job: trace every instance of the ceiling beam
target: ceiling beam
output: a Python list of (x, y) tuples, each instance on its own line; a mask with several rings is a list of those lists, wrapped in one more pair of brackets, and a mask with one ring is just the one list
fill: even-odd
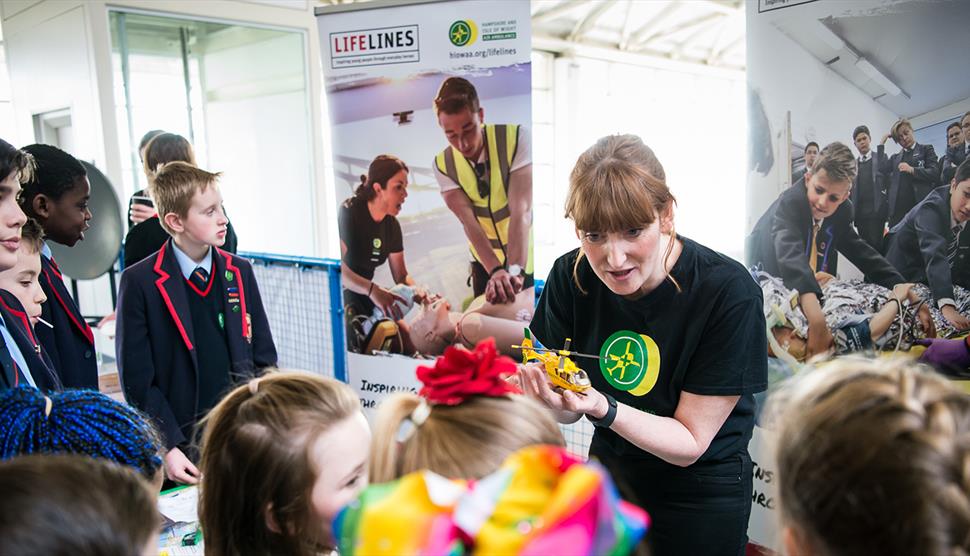
[(609, 2), (600, 2), (595, 4), (594, 8), (587, 12), (585, 16), (577, 22), (569, 36), (568, 40), (579, 42), (583, 34), (595, 25), (596, 21), (608, 10), (616, 4)]
[(625, 43), (621, 42), (620, 46), (620, 50), (629, 50), (631, 45), (639, 44), (643, 42), (643, 38), (651, 35), (670, 15), (679, 10), (681, 4), (677, 2), (669, 2), (665, 7), (645, 24), (631, 34)]
[(728, 0), (729, 1), (709, 0), (693, 0), (698, 4), (713, 11), (727, 15), (735, 15), (744, 11), (744, 3)]
[(624, 22), (622, 27), (618, 44), (618, 48), (622, 50), (625, 46), (632, 30), (631, 26), (632, 20), (630, 16), (632, 11), (633, 0), (626, 0), (626, 8), (624, 18)]
[(671, 36), (679, 32), (699, 26), (709, 24), (711, 21), (725, 17), (720, 13), (712, 13), (701, 17), (688, 20), (674, 26), (658, 31), (639, 41), (634, 46), (633, 50), (638, 50), (647, 47), (651, 42)]
[(730, 42), (719, 47), (713, 48), (708, 58), (708, 64), (714, 65), (720, 60), (723, 55), (731, 51), (740, 45), (744, 44), (745, 36), (742, 34)]
[(539, 11), (532, 16), (531, 19), (533, 23), (541, 23), (558, 17), (569, 12), (582, 5), (588, 3), (587, 0), (563, 0), (563, 1), (547, 9)]

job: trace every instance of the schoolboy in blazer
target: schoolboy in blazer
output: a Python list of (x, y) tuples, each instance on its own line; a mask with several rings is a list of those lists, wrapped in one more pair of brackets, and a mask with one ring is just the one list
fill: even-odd
[(854, 223), (859, 235), (870, 245), (878, 251), (882, 252), (887, 209), (886, 177), (881, 170), (886, 166), (885, 155), (871, 151), (871, 135), (867, 126), (862, 125), (855, 128), (853, 132), (853, 141), (859, 154), (857, 175), (853, 182), (850, 198), (854, 212)]
[(890, 228), (895, 226), (911, 208), (928, 195), (931, 190), (937, 186), (940, 174), (939, 161), (932, 145), (916, 144), (912, 126), (907, 119), (900, 119), (892, 127), (890, 133), (884, 136), (876, 151), (881, 155), (885, 155), (885, 143), (890, 135), (903, 150), (891, 156), (882, 169), (883, 173), (889, 176), (887, 217)]
[[(33, 178), (25, 183), (20, 203), (25, 213), (42, 225), (46, 238), (71, 248), (83, 238), (92, 214), (88, 208), (90, 187), (84, 167), (71, 155), (53, 146), (36, 144), (22, 148), (34, 157), (36, 164)], [(40, 284), (49, 301), (43, 305), (42, 316), (53, 328), (42, 326), (36, 329), (38, 339), (49, 355), (66, 388), (98, 389), (98, 372), (93, 331), (85, 320), (64, 282), (62, 275), (46, 243), (42, 248)]]
[(748, 266), (761, 266), (766, 273), (782, 278), (786, 287), (798, 290), (801, 307), (809, 322), (808, 352), (809, 356), (829, 350), (833, 342), (821, 309), (822, 291), (815, 277), (815, 272), (837, 273), (837, 259), (840, 252), (864, 272), (869, 280), (890, 287), (903, 281), (899, 273), (874, 249), (859, 236), (852, 226), (853, 212), (851, 202), (846, 202), (857, 167), (853, 154), (845, 144), (834, 142), (823, 148), (810, 174), (806, 174), (806, 187), (794, 186), (784, 191), (759, 220), (748, 239)]
[(122, 275), (118, 300), (116, 346), (119, 374), (127, 401), (152, 417), (161, 431), (166, 448), (165, 467), (167, 478), (184, 484), (198, 481), (198, 470), (190, 459), (192, 434), (195, 425), (232, 385), (276, 364), (277, 355), (252, 268), (247, 261), (217, 248), (224, 242), (227, 221), (222, 210), (222, 200), (216, 182), (219, 176), (181, 162), (174, 162), (161, 167), (151, 188), (164, 227), (172, 237), (157, 253), (128, 268)]
[(937, 188), (907, 214), (902, 221), (892, 228), (887, 238), (887, 257), (907, 281), (926, 283), (946, 319), (958, 329), (970, 329), (970, 319), (960, 314), (956, 305), (953, 286), (970, 287), (970, 233), (965, 231), (966, 222), (970, 219), (970, 163), (965, 161), (958, 168), (950, 185)]
[(950, 185), (955, 173), (956, 168), (963, 162), (967, 154), (967, 146), (961, 126), (959, 122), (953, 122), (946, 127), (947, 147), (946, 151), (940, 162), (940, 185)]

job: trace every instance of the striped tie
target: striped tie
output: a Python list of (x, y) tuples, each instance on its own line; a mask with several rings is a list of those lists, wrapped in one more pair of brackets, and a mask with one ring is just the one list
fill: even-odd
[(960, 231), (961, 233), (961, 226), (957, 225), (952, 227), (951, 230), (952, 237), (948, 245), (947, 254), (947, 260), (951, 266), (958, 250)]
[(208, 282), (209, 274), (205, 269), (201, 267), (197, 267), (190, 276), (190, 281), (200, 290), (205, 290), (207, 286)]

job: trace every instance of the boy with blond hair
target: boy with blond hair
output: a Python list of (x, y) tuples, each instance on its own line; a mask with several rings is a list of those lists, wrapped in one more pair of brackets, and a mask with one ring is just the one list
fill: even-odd
[(177, 483), (196, 483), (199, 477), (190, 443), (194, 427), (235, 383), (249, 378), (277, 362), (277, 354), (250, 262), (219, 249), (225, 241), (227, 223), (217, 182), (220, 176), (179, 161), (163, 165), (150, 188), (162, 226), (171, 237), (158, 252), (127, 269), (122, 276), (118, 296), (116, 348), (119, 374), (127, 401), (152, 417), (162, 433), (165, 449), (165, 477)]
[[(888, 188), (888, 224), (891, 228), (901, 221), (909, 211), (939, 185), (940, 171), (938, 158), (932, 145), (917, 144), (912, 125), (908, 119), (902, 118), (894, 123), (889, 133), (884, 136), (877, 148), (877, 153), (883, 161), (882, 172), (889, 177)], [(902, 149), (888, 158), (884, 158), (885, 144), (890, 136)]]
[(824, 352), (832, 347), (834, 341), (821, 308), (823, 290), (815, 278), (818, 271), (838, 276), (838, 255), (842, 254), (865, 274), (868, 281), (890, 288), (905, 281), (885, 258), (861, 238), (852, 226), (853, 208), (849, 196), (853, 181), (857, 175), (857, 163), (850, 149), (840, 142), (833, 142), (822, 149), (812, 168), (806, 174), (804, 183), (786, 189), (758, 221), (748, 238), (748, 267), (760, 266), (768, 274), (782, 279), (785, 287), (799, 291), (799, 303), (808, 321), (808, 357)]

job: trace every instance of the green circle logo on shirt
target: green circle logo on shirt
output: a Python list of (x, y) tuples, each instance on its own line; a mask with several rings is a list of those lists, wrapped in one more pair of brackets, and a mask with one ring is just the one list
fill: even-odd
[(636, 396), (642, 396), (651, 391), (656, 384), (659, 377), (660, 361), (660, 353), (656, 342), (647, 335), (625, 330), (621, 330), (611, 335), (601, 347), (599, 364), (602, 374), (609, 384), (619, 390), (628, 392)]
[(380, 238), (374, 238), (373, 241), (373, 245), (374, 249), (380, 249), (382, 242)]

